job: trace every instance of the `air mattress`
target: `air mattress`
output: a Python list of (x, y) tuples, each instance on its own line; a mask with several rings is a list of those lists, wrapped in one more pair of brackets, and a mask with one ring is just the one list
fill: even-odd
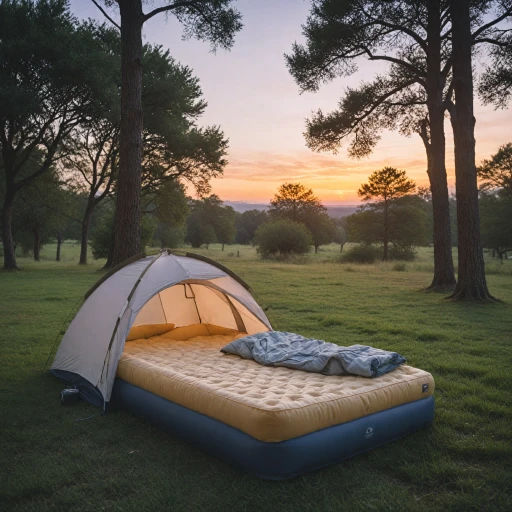
[(263, 478), (273, 480), (282, 480), (329, 465), (386, 443), (430, 424), (434, 416), (434, 400), (432, 396), (379, 412), (295, 438), (280, 442), (264, 442), (224, 423), (172, 402), (120, 379), (115, 380), (112, 397), (113, 403), (175, 433), (183, 439), (224, 461)]
[[(430, 373), (405, 365), (376, 379), (353, 376), (327, 376), (284, 368), (264, 367), (253, 361), (221, 353), (220, 348), (242, 334), (236, 331), (210, 326), (200, 325), (176, 329), (160, 336), (127, 342), (117, 370), (117, 377), (134, 387), (217, 421), (264, 443), (280, 443), (412, 403), (430, 397), (434, 390), (434, 381)], [(400, 425), (396, 435), (404, 432)]]

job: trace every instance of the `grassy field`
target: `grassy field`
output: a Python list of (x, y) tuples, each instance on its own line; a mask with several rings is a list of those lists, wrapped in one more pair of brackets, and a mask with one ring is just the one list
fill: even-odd
[(431, 248), (421, 250), (417, 261), (401, 265), (391, 263), (362, 266), (336, 263), (338, 247), (330, 246), (304, 263), (288, 264), (258, 261), (252, 248), (230, 246), (222, 253), (217, 245), (204, 253), (222, 261), (250, 283), (276, 329), (287, 330), (341, 344), (365, 343), (403, 353), (411, 364), (431, 372), (436, 380), (436, 418), (433, 427), (326, 469), (285, 482), (265, 482), (230, 467), (121, 410), (101, 417), (94, 408), (84, 403), (68, 408), (60, 406), (57, 395), (64, 385), (42, 370), (60, 327), (83, 293), (100, 277), (100, 261), (85, 267), (78, 267), (78, 248), (66, 243), (61, 263), (52, 262), (55, 247), (45, 247), (42, 263), (19, 260), (24, 272), (0, 274), (0, 511), (91, 510), (260, 511), (484, 511), (511, 511), (512, 501), (512, 261), (488, 264), (490, 290), (504, 303), (488, 305), (445, 302), (442, 295), (420, 291), (430, 283), (432, 264)]

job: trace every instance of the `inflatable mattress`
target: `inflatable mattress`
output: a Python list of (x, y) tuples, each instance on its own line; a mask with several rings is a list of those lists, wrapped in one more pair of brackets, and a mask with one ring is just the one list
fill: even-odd
[[(428, 424), (432, 421), (434, 381), (430, 373), (408, 366), (403, 366), (379, 378), (371, 379), (355, 376), (327, 376), (284, 368), (264, 367), (253, 361), (221, 353), (220, 348), (243, 334), (232, 330), (202, 324), (175, 329), (159, 336), (127, 342), (117, 370), (113, 399), (123, 406), (169, 427), (196, 444), (204, 444), (209, 439), (205, 448), (216, 455), (266, 478), (286, 478), (368, 449)], [(216, 435), (221, 445), (210, 446)], [(293, 456), (289, 456), (290, 449), (301, 451)], [(192, 435), (195, 423), (198, 429), (197, 436)], [(288, 461), (283, 468), (284, 453)], [(298, 455), (300, 460), (292, 462)]]

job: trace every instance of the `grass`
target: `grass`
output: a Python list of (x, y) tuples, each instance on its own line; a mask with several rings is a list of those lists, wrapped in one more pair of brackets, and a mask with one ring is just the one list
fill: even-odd
[(266, 482), (236, 470), (121, 410), (101, 417), (93, 407), (83, 403), (67, 408), (60, 406), (57, 395), (64, 385), (42, 370), (60, 327), (79, 298), (99, 277), (99, 263), (78, 267), (78, 248), (65, 243), (62, 263), (51, 262), (55, 247), (46, 247), (40, 264), (21, 259), (22, 273), (0, 273), (0, 510), (40, 511), (81, 510), (270, 511), (390, 511), (512, 511), (512, 305), (512, 262), (491, 265), (488, 279), (491, 292), (505, 303), (488, 305), (445, 302), (441, 294), (421, 292), (431, 279), (431, 249), (422, 249), (418, 260), (398, 269), (391, 264), (362, 265), (333, 263), (338, 253), (335, 245), (311, 257), (306, 265), (256, 261), (253, 248), (228, 246), (223, 254), (217, 246), (202, 252), (223, 261), (252, 285), (260, 302), (269, 308), (268, 314), (276, 329), (292, 331), (341, 344), (365, 343), (403, 353), (411, 364), (431, 372), (436, 380), (436, 418), (433, 427), (318, 472), (284, 482)]

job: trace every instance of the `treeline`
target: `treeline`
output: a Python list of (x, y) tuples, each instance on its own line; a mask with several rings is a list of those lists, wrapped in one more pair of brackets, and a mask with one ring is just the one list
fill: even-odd
[[(0, 197), (4, 268), (16, 268), (16, 250), (29, 251), (38, 259), (40, 247), (50, 239), (56, 239), (59, 247), (63, 239), (78, 239), (81, 244), (80, 263), (87, 264), (87, 249), (91, 230), (95, 231), (94, 253), (108, 258), (108, 266), (112, 261), (114, 211), (122, 184), (119, 179), (123, 147), (121, 139), (121, 37), (116, 29), (90, 22), (79, 22), (70, 14), (66, 1), (50, 0), (35, 2), (0, 2)], [(147, 44), (142, 47), (143, 88), (142, 95), (144, 128), (139, 141), (143, 148), (140, 181), (142, 220), (127, 209), (128, 220), (138, 223), (146, 242), (153, 236), (153, 226), (174, 225), (185, 220), (187, 203), (182, 183), (191, 184), (201, 195), (209, 192), (211, 179), (221, 174), (226, 164), (227, 140), (219, 126), (199, 127), (198, 123), (207, 106), (197, 79), (189, 68), (177, 63), (163, 47)], [(97, 244), (100, 234), (110, 243)]]
[[(434, 240), (432, 196), (428, 188), (416, 186), (403, 170), (386, 167), (373, 173), (357, 192), (364, 202), (354, 214), (341, 218), (331, 218), (312, 190), (299, 183), (285, 183), (280, 187), (266, 210), (251, 210), (240, 213), (223, 203), (217, 195), (205, 195), (197, 200), (187, 196), (185, 187), (177, 180), (168, 180), (151, 193), (144, 194), (141, 233), (143, 247), (177, 248), (187, 244), (193, 248), (206, 247), (213, 243), (228, 244), (255, 245), (262, 258), (285, 258), (308, 253), (313, 247), (316, 253), (322, 245), (338, 243), (342, 252), (346, 242), (356, 244), (342, 258), (346, 261), (368, 263), (378, 260), (411, 260), (416, 257), (415, 247), (432, 245)], [(38, 261), (41, 247), (51, 241), (57, 241), (56, 260), (60, 260), (60, 246), (65, 239), (75, 240), (82, 244), (81, 255), (86, 254), (89, 240), (94, 258), (109, 258), (112, 250), (114, 222), (115, 197), (107, 194), (99, 203), (99, 207), (90, 213), (89, 196), (61, 181), (57, 173), (50, 171), (21, 193), (13, 220), (13, 237), (21, 254), (31, 254)], [(512, 248), (512, 225), (509, 220), (512, 213), (512, 142), (499, 148), (498, 152), (479, 167), (480, 189), (481, 228), (483, 244), (495, 258), (504, 259)], [(449, 202), (453, 240), (457, 240), (456, 223), (457, 208), (455, 196)], [(84, 240), (84, 217), (87, 221), (88, 238)]]

